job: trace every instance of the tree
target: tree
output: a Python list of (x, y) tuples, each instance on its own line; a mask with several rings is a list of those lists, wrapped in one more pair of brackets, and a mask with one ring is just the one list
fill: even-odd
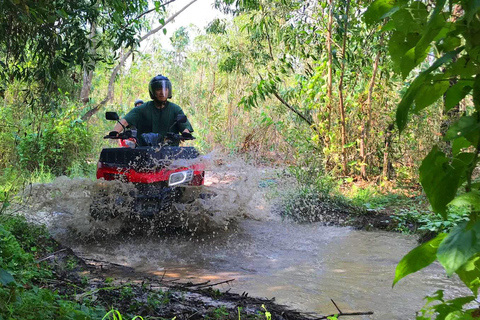
[[(82, 116), (82, 120), (87, 121), (95, 114), (109, 101), (113, 98), (115, 81), (117, 75), (120, 70), (124, 65), (128, 58), (133, 54), (134, 48), (126, 48), (127, 52), (121, 55), (116, 65), (112, 70), (109, 81), (108, 86), (106, 97), (99, 103), (95, 106), (89, 110)], [(149, 37), (163, 29), (170, 22), (190, 6), (198, 0), (192, 0), (176, 13), (171, 16), (167, 20), (161, 19), (160, 22), (160, 26), (156, 27), (145, 34), (138, 39), (137, 45), (149, 38)], [(156, 8), (158, 9), (161, 6), (157, 4)], [(151, 10), (147, 11), (150, 12)]]
[[(91, 65), (92, 61), (106, 60), (111, 57), (96, 54), (91, 49), (103, 43), (108, 43), (113, 52), (122, 46), (129, 47), (133, 46), (137, 41), (136, 34), (143, 28), (143, 24), (134, 18), (147, 8), (147, 1), (133, 1), (121, 2), (114, 0), (107, 0), (100, 3), (92, 3), (86, 0), (35, 1), (27, 0), (19, 4), (9, 1), (2, 1), (0, 21), (0, 73), (0, 90), (4, 92), (13, 81), (23, 81), (32, 88), (36, 88), (37, 95), (42, 93), (40, 102), (37, 98), (35, 103), (31, 95), (29, 102), (46, 105), (49, 100), (48, 93), (55, 92), (59, 86), (58, 80), (67, 72), (72, 73), (72, 77), (77, 80), (76, 68)], [(104, 31), (100, 35), (92, 31), (95, 27)]]
[[(438, 294), (430, 300), (438, 300), (441, 304), (431, 307), (438, 315), (437, 319), (454, 318), (470, 319), (477, 313), (477, 309), (465, 309), (465, 305), (477, 297), (480, 284), (480, 226), (480, 184), (474, 182), (474, 170), (478, 167), (480, 146), (480, 5), (475, 1), (452, 0), (447, 5), (446, 0), (439, 0), (429, 7), (419, 1), (390, 1), (376, 0), (370, 6), (365, 14), (366, 23), (373, 24), (382, 19), (389, 19), (384, 29), (392, 31), (388, 41), (388, 49), (394, 63), (396, 71), (405, 78), (420, 66), (422, 71), (415, 75), (397, 108), (396, 123), (400, 132), (405, 130), (410, 116), (428, 107), (444, 96), (444, 111), (450, 110), (462, 100), (467, 98), (468, 107), (458, 120), (450, 124), (443, 139), (452, 143), (447, 155), (434, 145), (420, 167), (420, 181), (434, 211), (440, 214), (446, 219), (449, 214), (448, 206), (464, 206), (470, 211), (469, 222), (460, 224), (447, 234), (441, 234), (432, 240), (415, 248), (402, 259), (397, 267), (393, 285), (407, 275), (424, 268), (437, 260), (442, 264), (449, 276), (456, 273), (474, 295), (453, 301), (443, 301), (443, 294)], [(455, 84), (450, 86), (452, 79)]]

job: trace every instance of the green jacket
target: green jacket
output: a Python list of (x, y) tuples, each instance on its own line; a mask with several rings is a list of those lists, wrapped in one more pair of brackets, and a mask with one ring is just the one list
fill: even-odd
[(137, 128), (137, 136), (138, 144), (142, 146), (146, 145), (146, 144), (141, 135), (144, 133), (158, 133), (163, 139), (167, 132), (181, 133), (187, 128), (190, 132), (194, 131), (188, 119), (186, 123), (178, 123), (172, 127), (176, 120), (177, 114), (184, 114), (183, 110), (177, 105), (167, 100), (166, 106), (162, 109), (156, 108), (153, 101), (150, 101), (140, 106), (133, 108), (124, 118), (128, 124)]

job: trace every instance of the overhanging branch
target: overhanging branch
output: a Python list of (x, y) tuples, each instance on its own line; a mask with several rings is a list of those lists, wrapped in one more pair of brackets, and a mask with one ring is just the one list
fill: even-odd
[[(126, 54), (121, 57), (116, 67), (112, 71), (109, 81), (107, 96), (97, 105), (85, 113), (81, 118), (83, 121), (87, 121), (95, 114), (110, 100), (113, 98), (114, 92), (114, 85), (116, 76), (121, 68), (129, 57), (133, 52), (133, 49), (130, 49)], [(179, 11), (172, 16), (166, 20), (164, 24), (152, 30), (139, 39), (139, 43), (145, 40), (152, 35), (156, 33), (165, 27), (169, 23), (190, 6), (198, 0), (192, 0)]]

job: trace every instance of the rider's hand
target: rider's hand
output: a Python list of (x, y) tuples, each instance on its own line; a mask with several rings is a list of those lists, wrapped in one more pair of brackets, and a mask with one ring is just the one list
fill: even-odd
[(181, 134), (183, 138), (191, 138), (192, 136), (193, 135), (189, 132), (184, 132), (186, 131), (182, 132), (182, 134)]
[(118, 137), (119, 133), (116, 131), (110, 131), (108, 135), (109, 136), (114, 137)]

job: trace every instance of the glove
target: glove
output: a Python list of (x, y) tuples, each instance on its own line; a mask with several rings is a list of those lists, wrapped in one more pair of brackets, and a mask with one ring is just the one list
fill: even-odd
[(183, 138), (191, 139), (192, 138), (192, 134), (191, 133), (183, 132), (181, 134)]
[(116, 131), (110, 131), (108, 135), (109, 136), (113, 137), (117, 137), (119, 133)]

